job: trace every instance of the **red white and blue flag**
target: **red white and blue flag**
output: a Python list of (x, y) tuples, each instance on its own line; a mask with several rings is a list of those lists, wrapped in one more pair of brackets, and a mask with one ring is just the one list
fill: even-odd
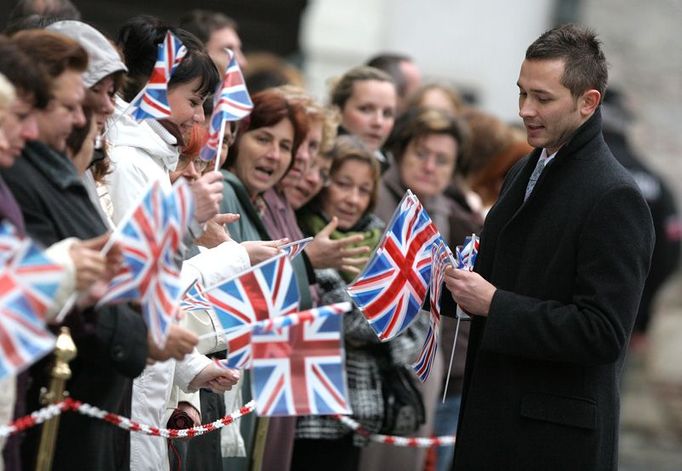
[(250, 325), (256, 322), (298, 312), (299, 304), (299, 291), (293, 268), (287, 256), (282, 253), (243, 272), (217, 286), (206, 288), (205, 293), (224, 330), (231, 332), (227, 337), (228, 357), (222, 364), (230, 368), (245, 368), (250, 366), (252, 357)]
[(417, 198), (408, 190), (395, 212), (372, 258), (363, 271), (346, 290), (368, 320), (371, 326), (381, 340), (386, 341), (406, 330), (416, 317), (426, 297), (431, 275), (431, 246), (440, 236), (435, 226)]
[(64, 274), (63, 268), (53, 263), (31, 239), (18, 237), (13, 226), (5, 222), (0, 227), (0, 379), (20, 372), (54, 349), (55, 337), (46, 329), (45, 322), (46, 313), (53, 303)]
[(239, 120), (249, 115), (254, 106), (246, 87), (245, 82), (234, 53), (228, 49), (227, 52), (229, 59), (222, 81), (214, 96), (214, 108), (209, 123), (209, 133), (207, 142), (200, 152), (200, 159), (207, 161), (215, 159), (219, 153), (218, 148), (224, 129), (224, 123)]
[(437, 351), (440, 325), (440, 297), (446, 269), (448, 265), (452, 265), (453, 261), (452, 253), (441, 237), (437, 242), (432, 245), (432, 263), (430, 289), (430, 322), (428, 332), (417, 361), (411, 364), (419, 379), (423, 382), (427, 380), (430, 374), (431, 368)]
[(110, 283), (107, 293), (100, 301), (99, 305), (117, 302), (139, 301), (142, 306), (143, 315), (153, 339), (160, 346), (164, 345), (168, 330), (175, 317), (183, 291), (181, 286), (180, 273), (176, 257), (181, 248), (182, 239), (187, 227), (186, 223), (193, 213), (193, 203), (191, 193), (183, 190), (183, 185), (175, 186), (170, 195), (166, 195), (161, 188), (160, 182), (156, 181), (150, 185), (141, 202), (121, 224), (113, 236), (121, 243), (124, 261), (122, 269)]
[(472, 271), (476, 262), (480, 241), (479, 237), (473, 234), (471, 236), (467, 236), (464, 241), (464, 245), (456, 247), (456, 258), (457, 264), (456, 268)]
[(162, 119), (171, 116), (171, 110), (167, 95), (169, 82), (175, 70), (187, 53), (187, 49), (182, 43), (172, 32), (168, 31), (164, 39), (157, 47), (157, 59), (151, 75), (142, 93), (131, 102), (131, 116), (137, 121), (148, 119)]
[(212, 310), (212, 306), (208, 299), (203, 285), (197, 280), (188, 289), (185, 293), (181, 301), (180, 306), (181, 309), (188, 312)]
[(252, 394), (256, 401), (257, 413), (262, 416), (283, 416), (347, 414), (351, 413), (346, 385), (341, 332), (342, 320), (341, 316), (331, 315), (287, 328), (266, 332), (254, 331), (252, 336), (253, 346), (253, 367), (251, 375)]
[(309, 237), (288, 243), (280, 247), (288, 256), (292, 260), (303, 251), (306, 247), (313, 239), (313, 237)]

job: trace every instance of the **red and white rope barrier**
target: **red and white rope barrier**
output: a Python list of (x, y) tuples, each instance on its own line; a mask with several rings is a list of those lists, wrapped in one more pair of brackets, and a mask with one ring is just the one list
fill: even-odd
[[(253, 412), (255, 408), (255, 401), (251, 401), (232, 413), (210, 423), (185, 429), (169, 429), (154, 427), (136, 422), (120, 415), (104, 411), (91, 405), (68, 398), (61, 402), (48, 406), (16, 420), (8, 425), (0, 426), (0, 439), (42, 423), (67, 411), (73, 411), (94, 418), (108, 422), (122, 429), (151, 436), (157, 436), (167, 438), (190, 438), (211, 432), (232, 424), (238, 419)], [(403, 437), (370, 433), (356, 421), (347, 416), (335, 415), (336, 419), (357, 433), (374, 442), (403, 447), (420, 448), (428, 448), (434, 446), (451, 445), (455, 443), (455, 436), (431, 437)]]
[(4, 438), (12, 434), (32, 427), (59, 415), (65, 411), (74, 411), (87, 416), (108, 422), (122, 429), (153, 436), (158, 436), (166, 438), (177, 438), (194, 437), (217, 430), (232, 424), (236, 420), (255, 411), (255, 401), (251, 401), (232, 413), (210, 423), (185, 429), (167, 429), (154, 427), (136, 422), (120, 415), (104, 411), (91, 405), (68, 398), (58, 404), (50, 405), (27, 416), (20, 418), (8, 425), (0, 427), (0, 437)]
[(354, 431), (359, 434), (374, 442), (403, 447), (418, 448), (429, 448), (433, 446), (444, 446), (455, 444), (456, 436), (426, 437), (406, 437), (378, 434), (374, 434), (365, 429), (362, 425), (348, 416), (335, 415), (334, 418)]

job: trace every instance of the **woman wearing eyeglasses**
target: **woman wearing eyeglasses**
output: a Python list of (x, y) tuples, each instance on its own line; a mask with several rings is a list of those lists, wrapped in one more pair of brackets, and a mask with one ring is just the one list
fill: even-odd
[[(444, 111), (431, 108), (412, 108), (399, 119), (387, 144), (397, 162), (382, 176), (376, 213), (385, 223), (389, 221), (405, 192), (408, 188), (417, 196), (447, 243), (452, 247), (462, 243), (465, 236), (479, 231), (480, 226), (473, 220), (472, 216), (444, 194), (453, 177), (458, 160), (462, 154), (466, 141), (467, 129), (465, 124)], [(460, 324), (456, 360), (451, 376), (446, 407), (440, 405), (444, 381), (443, 358), (450, 355), (455, 330), (452, 318), (441, 317), (441, 343), (430, 377), (419, 386), (422, 393), (426, 410), (426, 423), (416, 432), (415, 436), (430, 436), (434, 431), (434, 417), (437, 409), (442, 409), (446, 415), (434, 432), (444, 435), (453, 435), (456, 430), (450, 425), (456, 422), (462, 379), (469, 323)], [(370, 469), (380, 461), (389, 467), (400, 464), (401, 469), (422, 469), (426, 454), (426, 449), (415, 449), (389, 450), (385, 447), (371, 445), (371, 450), (363, 456), (363, 469)], [(454, 447), (438, 447), (438, 469), (448, 469)], [(428, 317), (422, 316), (419, 321), (425, 321)], [(418, 329), (418, 322), (412, 325)]]
[[(384, 223), (371, 212), (376, 202), (380, 173), (379, 164), (370, 149), (355, 136), (339, 136), (329, 153), (332, 157), (329, 182), (311, 202), (298, 213), (301, 226), (306, 234), (315, 234), (327, 226), (334, 217), (338, 222), (338, 228), (330, 234), (331, 240), (359, 236), (361, 240), (357, 245), (373, 250), (381, 239)], [(356, 309), (343, 317), (343, 330), (349, 398), (354, 418), (371, 432), (378, 432), (384, 423), (386, 409), (381, 384), (388, 381), (384, 371), (393, 369), (393, 365), (406, 363), (410, 354), (414, 352), (412, 343), (407, 339), (401, 338), (382, 344), (361, 312)], [(357, 469), (361, 447), (366, 445), (367, 441), (330, 417), (322, 416), (299, 417), (291, 469), (304, 470), (319, 470), (319, 463), (324, 462), (327, 471)], [(355, 276), (355, 272), (333, 269), (315, 270), (320, 293), (320, 304), (324, 305), (337, 302), (351, 301), (345, 289)]]

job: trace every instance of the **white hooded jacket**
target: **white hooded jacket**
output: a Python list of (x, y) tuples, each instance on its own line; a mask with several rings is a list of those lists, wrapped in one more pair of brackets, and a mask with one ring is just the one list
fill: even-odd
[[(176, 138), (155, 120), (148, 120), (138, 123), (125, 113), (128, 104), (117, 97), (116, 111), (111, 121), (112, 126), (107, 135), (109, 143), (109, 153), (113, 166), (113, 171), (107, 178), (107, 185), (113, 206), (113, 220), (117, 225), (137, 204), (150, 182), (159, 181), (164, 191), (170, 191), (171, 186), (169, 173), (175, 169), (179, 156)], [(190, 394), (189, 385), (193, 378), (212, 361), (196, 351), (178, 362), (172, 360), (156, 363), (147, 367), (140, 376), (134, 380), (131, 418), (142, 423), (164, 428), (169, 415), (166, 408), (173, 385)], [(131, 470), (163, 470), (169, 467), (166, 443), (164, 439), (131, 433)], [(221, 245), (212, 250), (220, 250), (222, 257), (194, 257), (183, 264), (183, 279), (196, 278), (185, 272), (207, 274), (224, 270), (224, 265), (231, 265), (248, 266), (248, 255), (242, 247), (232, 241), (235, 246), (229, 258), (225, 257), (226, 248)], [(213, 327), (213, 321), (206, 324)], [(198, 409), (198, 401), (194, 405)]]

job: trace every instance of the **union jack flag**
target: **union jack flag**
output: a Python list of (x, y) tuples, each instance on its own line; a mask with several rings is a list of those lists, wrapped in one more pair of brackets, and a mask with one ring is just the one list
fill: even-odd
[(281, 416), (347, 414), (351, 413), (347, 392), (342, 350), (341, 327), (342, 318), (338, 316), (329, 316), (279, 330), (253, 333), (253, 368), (251, 378), (252, 393), (256, 400), (257, 413), (262, 416)]
[(212, 304), (208, 301), (206, 292), (202, 284), (197, 279), (185, 293), (181, 301), (180, 306), (181, 309), (188, 312), (212, 310)]
[(222, 364), (230, 368), (240, 368), (249, 367), (252, 360), (250, 324), (260, 321), (297, 312), (299, 305), (299, 294), (297, 282), (291, 263), (286, 255), (282, 253), (212, 288), (206, 288), (206, 298), (212, 306), (224, 330), (231, 333), (227, 335), (228, 357)]
[(224, 75), (223, 80), (215, 94), (213, 111), (209, 123), (209, 134), (207, 142), (200, 152), (200, 159), (207, 161), (214, 160), (219, 153), (218, 146), (224, 132), (224, 122), (237, 121), (249, 115), (253, 108), (253, 104), (246, 88), (245, 82), (234, 53), (227, 48), (229, 59)]
[(456, 268), (471, 271), (474, 267), (478, 253), (480, 240), (478, 236), (474, 234), (465, 238), (464, 245), (456, 247), (456, 256), (457, 264)]
[(166, 197), (159, 182), (152, 183), (139, 204), (128, 218), (124, 219), (114, 235), (121, 243), (124, 261), (122, 269), (110, 283), (107, 293), (100, 301), (99, 305), (116, 302), (139, 301), (149, 330), (156, 343), (161, 346), (165, 343), (165, 337), (177, 311), (182, 292), (180, 280), (180, 272), (174, 256), (179, 252), (186, 225), (180, 226), (182, 219), (190, 218), (193, 211), (193, 205), (190, 192), (180, 191), (173, 191)]
[(408, 190), (395, 212), (372, 258), (363, 271), (346, 290), (363, 313), (378, 336), (383, 341), (389, 340), (407, 329), (418, 313), (425, 299), (431, 275), (431, 245), (440, 236), (435, 226), (417, 198)]
[(51, 307), (64, 274), (63, 268), (53, 263), (35, 243), (29, 238), (18, 239), (14, 227), (5, 222), (0, 228), (0, 378), (20, 372), (48, 353), (54, 348), (55, 338), (45, 327), (45, 318), (47, 311)]
[(157, 47), (157, 59), (151, 75), (142, 93), (131, 102), (131, 116), (137, 121), (148, 119), (162, 119), (171, 116), (171, 111), (167, 93), (168, 83), (177, 67), (185, 57), (187, 50), (180, 40), (169, 30), (164, 39)]
[(422, 383), (428, 379), (438, 346), (440, 319), (440, 308), (439, 303), (444, 276), (446, 267), (452, 264), (453, 259), (450, 250), (441, 237), (437, 242), (433, 244), (431, 249), (432, 257), (432, 267), (430, 287), (430, 323), (426, 338), (421, 350), (418, 360), (411, 365)]
[(309, 237), (288, 243), (280, 247), (288, 256), (290, 260), (292, 260), (305, 249), (308, 244), (313, 241), (313, 237)]

